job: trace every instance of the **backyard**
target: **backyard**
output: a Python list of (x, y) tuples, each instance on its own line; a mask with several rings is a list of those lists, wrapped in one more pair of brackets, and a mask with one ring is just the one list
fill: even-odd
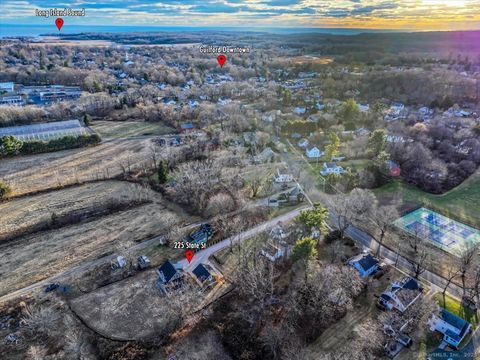
[(461, 302), (452, 297), (448, 295), (442, 296), (444, 295), (440, 293), (436, 293), (433, 298), (438, 302), (439, 306), (445, 309), (451, 313), (458, 316), (472, 324), (473, 327), (476, 328), (479, 322), (478, 313), (465, 306), (462, 306)]

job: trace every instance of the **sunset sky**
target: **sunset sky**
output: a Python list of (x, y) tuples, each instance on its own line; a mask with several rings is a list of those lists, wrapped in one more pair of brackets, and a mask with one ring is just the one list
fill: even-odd
[(0, 0), (0, 22), (6, 24), (12, 23), (25, 24), (49, 24), (52, 20), (34, 16), (35, 9), (61, 8), (68, 7), (77, 9), (86, 8), (86, 18), (69, 18), (68, 23), (80, 25), (141, 25), (164, 26), (210, 26), (261, 27), (316, 27), (422, 30), (439, 30), (480, 29), (480, 0), (202, 0), (169, 0), (165, 1), (115, 0)]

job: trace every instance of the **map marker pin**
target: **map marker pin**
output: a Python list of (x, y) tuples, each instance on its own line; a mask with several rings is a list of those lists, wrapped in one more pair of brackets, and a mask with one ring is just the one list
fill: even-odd
[(194, 255), (194, 252), (192, 250), (188, 250), (185, 252), (185, 256), (188, 262), (190, 263)]
[(61, 18), (57, 18), (55, 21), (55, 25), (56, 25), (59, 31), (60, 31), (64, 23), (64, 20)]
[(222, 54), (217, 57), (217, 60), (220, 66), (223, 67), (223, 66), (227, 60), (226, 56)]

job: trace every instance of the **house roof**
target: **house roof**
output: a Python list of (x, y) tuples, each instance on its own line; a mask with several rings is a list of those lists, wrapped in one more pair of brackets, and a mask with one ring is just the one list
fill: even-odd
[(403, 289), (417, 290), (421, 290), (421, 288), (416, 280), (412, 278), (409, 278), (403, 285)]
[(309, 147), (308, 146), (307, 151), (318, 150), (320, 150), (315, 146), (311, 146), (313, 147)]
[(467, 321), (451, 313), (444, 309), (443, 308), (440, 312), (440, 318), (447, 323), (460, 331), (460, 334), (457, 334), (449, 330), (446, 333), (446, 335), (456, 340), (460, 340), (468, 329), (469, 325)]
[(203, 282), (204, 281), (210, 277), (211, 275), (210, 273), (203, 264), (199, 264), (192, 272), (199, 280)]
[(326, 162), (328, 163), (324, 163), (324, 166), (327, 168), (336, 168), (337, 166), (335, 162)]
[(158, 270), (159, 273), (163, 274), (164, 280), (165, 278), (165, 283), (167, 283), (174, 277), (177, 272), (177, 271), (173, 265), (168, 259)]
[(386, 162), (387, 166), (391, 169), (393, 168), (397, 168), (400, 166), (397, 163), (391, 160), (387, 160)]
[(183, 129), (193, 129), (194, 127), (192, 123), (184, 123), (180, 125), (180, 128)]
[(367, 255), (364, 255), (357, 261), (359, 264), (365, 271), (370, 269), (375, 266), (378, 265), (379, 261), (374, 257), (370, 254), (365, 254)]

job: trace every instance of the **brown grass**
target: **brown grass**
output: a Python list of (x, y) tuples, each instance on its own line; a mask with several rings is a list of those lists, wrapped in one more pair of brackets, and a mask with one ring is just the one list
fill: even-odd
[(122, 173), (120, 163), (125, 164), (129, 161), (132, 166), (137, 165), (148, 160), (151, 140), (147, 139), (129, 140), (103, 143), (94, 147), (61, 151), (35, 155), (16, 157), (2, 160), (0, 164), (0, 179), (10, 185), (13, 189), (13, 196), (15, 196), (92, 180), (112, 178)]
[(0, 240), (10, 237), (17, 234), (21, 234), (51, 221), (53, 213), (59, 218), (75, 213), (82, 214), (85, 219), (90, 212), (93, 215), (110, 203), (122, 204), (129, 205), (140, 201), (143, 197), (144, 190), (141, 186), (118, 181), (107, 181), (103, 182), (91, 183), (72, 188), (67, 188), (52, 192), (43, 193), (36, 195), (14, 199), (8, 202), (0, 203), (0, 214), (2, 214), (2, 223), (0, 229)]
[(162, 297), (156, 286), (157, 277), (153, 269), (118, 282), (106, 286), (72, 300), (71, 309), (91, 328), (97, 332), (111, 339), (128, 340), (138, 340), (150, 337), (155, 333), (156, 329), (161, 329), (164, 320), (161, 314), (167, 311), (168, 301), (166, 297)]
[[(188, 218), (183, 211), (166, 202), (161, 195), (150, 190), (146, 190), (152, 202), (148, 204), (102, 217), (85, 223), (81, 223), (54, 230), (50, 230), (22, 237), (4, 244), (0, 244), (0, 272), (1, 276), (0, 287), (0, 295), (4, 295), (64, 271), (69, 268), (101, 257), (113, 253), (120, 253), (135, 244), (156, 235), (163, 234), (172, 221), (180, 223), (184, 223)], [(136, 185), (128, 183), (103, 182), (92, 187), (88, 186), (73, 187), (59, 192), (50, 194), (52, 206), (61, 206), (62, 197), (71, 200), (77, 198), (80, 207), (96, 201), (95, 195), (106, 199), (110, 196), (124, 196), (133, 191)], [(32, 222), (30, 215), (21, 209), (25, 206), (29, 206), (40, 216), (47, 216), (48, 210), (42, 207), (43, 194), (38, 197), (27, 198), (7, 204), (12, 212)], [(118, 189), (116, 194), (111, 193), (109, 188)], [(10, 224), (19, 221), (13, 217)], [(92, 192), (88, 193), (89, 188)]]

